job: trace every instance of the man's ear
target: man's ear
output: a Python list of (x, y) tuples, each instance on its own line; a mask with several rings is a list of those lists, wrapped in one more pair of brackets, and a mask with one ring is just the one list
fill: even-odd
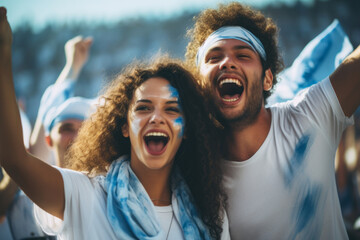
[(45, 137), (45, 140), (49, 147), (52, 147), (53, 145), (50, 135), (49, 135)]
[(273, 76), (272, 72), (270, 68), (268, 68), (265, 72), (264, 80), (263, 83), (263, 87), (265, 91), (270, 91), (272, 89), (273, 83)]
[(125, 123), (122, 127), (122, 133), (125, 138), (129, 137), (129, 128), (127, 123)]

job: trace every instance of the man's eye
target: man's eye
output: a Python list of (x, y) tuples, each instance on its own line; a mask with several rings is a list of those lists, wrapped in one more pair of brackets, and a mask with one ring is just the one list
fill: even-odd
[(249, 58), (249, 55), (245, 54), (238, 54), (237, 57), (237, 58), (241, 59), (239, 58)]
[(206, 62), (211, 62), (209, 63), (213, 62), (216, 62), (220, 60), (221, 59), (221, 55), (212, 55), (208, 57)]
[(221, 56), (213, 56), (209, 57), (209, 60), (217, 60), (221, 58)]
[(219, 56), (212, 56), (208, 59), (212, 60), (210, 59), (219, 59), (221, 57)]

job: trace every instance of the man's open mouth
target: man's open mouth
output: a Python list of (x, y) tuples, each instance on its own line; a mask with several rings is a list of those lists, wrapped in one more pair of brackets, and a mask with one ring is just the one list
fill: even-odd
[(169, 140), (169, 136), (166, 134), (162, 132), (149, 132), (144, 136), (144, 140), (146, 145), (146, 147), (149, 153), (153, 155), (158, 155), (162, 154), (165, 150), (168, 142)]
[(220, 95), (220, 96), (224, 102), (234, 102), (240, 99), (240, 97), (242, 94), (244, 90), (244, 88), (242, 84), (238, 79), (230, 78), (220, 80), (218, 86), (218, 91)]

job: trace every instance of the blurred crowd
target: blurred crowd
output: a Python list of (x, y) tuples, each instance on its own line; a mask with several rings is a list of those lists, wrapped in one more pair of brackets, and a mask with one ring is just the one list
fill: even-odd
[[(19, 108), (22, 119), (25, 145), (31, 153), (46, 162), (60, 167), (64, 166), (63, 161), (65, 152), (77, 134), (82, 122), (94, 111), (98, 103), (94, 93), (99, 90), (100, 84), (93, 81), (77, 83), (80, 73), (88, 60), (93, 39), (78, 36), (66, 41), (65, 49), (66, 64), (55, 82), (50, 85), (46, 84), (46, 89), (43, 93), (37, 113), (35, 123), (32, 125), (32, 113), (27, 112), (29, 108), (33, 109), (35, 100), (25, 101), (28, 97), (25, 92), (29, 87), (30, 82), (34, 80), (25, 71), (19, 71), (15, 77), (25, 79), (17, 87), (19, 98)], [(350, 239), (360, 239), (360, 108), (354, 115), (355, 125), (348, 128), (344, 133), (338, 149), (336, 159), (334, 159), (339, 198), (345, 223)], [(33, 215), (31, 202), (18, 188), (2, 168), (0, 174), (0, 239), (13, 239), (33, 238), (42, 239), (52, 239), (48, 236), (37, 226)], [(92, 71), (97, 71), (92, 78), (103, 79), (101, 66), (103, 61), (102, 54), (91, 59)], [(60, 46), (52, 46), (55, 42), (43, 43), (43, 49), (38, 56), (43, 65), (52, 58), (46, 49)], [(47, 78), (39, 86), (44, 85), (54, 78), (55, 69), (50, 67), (42, 72), (40, 79)], [(92, 93), (83, 94), (93, 98), (76, 97), (76, 88), (82, 88), (81, 84), (87, 84), (87, 90)], [(295, 34), (288, 35), (293, 38), (285, 40), (283, 37), (282, 43), (286, 49), (288, 41), (300, 41)], [(315, 34), (306, 31), (316, 31), (304, 26), (298, 31), (309, 36)], [(118, 52), (114, 54), (136, 57), (136, 53), (130, 51)], [(290, 88), (291, 94), (295, 94), (306, 86), (301, 82), (296, 89)], [(300, 26), (310, 25), (305, 17), (297, 20)], [(21, 62), (16, 54), (16, 40), (15, 42), (15, 67), (21, 66)], [(283, 95), (279, 94), (274, 97), (274, 102), (286, 100)], [(287, 79), (284, 84), (292, 80), (288, 67), (288, 72), (282, 77)], [(342, 15), (351, 10), (346, 7), (339, 8)], [(360, 33), (354, 33), (355, 41), (360, 42)], [(290, 50), (297, 53), (304, 47), (304, 43), (301, 48)], [(40, 87), (32, 90), (36, 93), (44, 89)], [(276, 13), (276, 9), (269, 9), (270, 13)], [(178, 48), (183, 50), (186, 42)], [(20, 29), (18, 34), (24, 34), (22, 29)], [(31, 115), (30, 119), (26, 116), (26, 112)], [(326, 21), (327, 17), (323, 17), (321, 21)], [(144, 45), (135, 41), (133, 44)], [(103, 35), (106, 43), (108, 38)], [(279, 15), (279, 21), (283, 21)], [(286, 32), (286, 26), (282, 30)], [(153, 46), (154, 50), (159, 46)], [(115, 61), (119, 67), (119, 61)], [(321, 80), (315, 80), (311, 84)], [(85, 78), (90, 77), (86, 74)], [(298, 42), (297, 46), (302, 44)]]

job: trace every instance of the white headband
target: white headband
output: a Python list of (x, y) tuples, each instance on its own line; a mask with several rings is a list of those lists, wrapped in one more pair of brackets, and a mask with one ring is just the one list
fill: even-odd
[(266, 53), (264, 49), (263, 45), (259, 39), (249, 31), (242, 27), (238, 26), (227, 26), (218, 29), (211, 34), (207, 38), (199, 49), (196, 58), (196, 65), (198, 66), (201, 60), (208, 49), (216, 42), (225, 39), (234, 39), (239, 40), (251, 46), (252, 49), (258, 53), (263, 60), (266, 60)]

